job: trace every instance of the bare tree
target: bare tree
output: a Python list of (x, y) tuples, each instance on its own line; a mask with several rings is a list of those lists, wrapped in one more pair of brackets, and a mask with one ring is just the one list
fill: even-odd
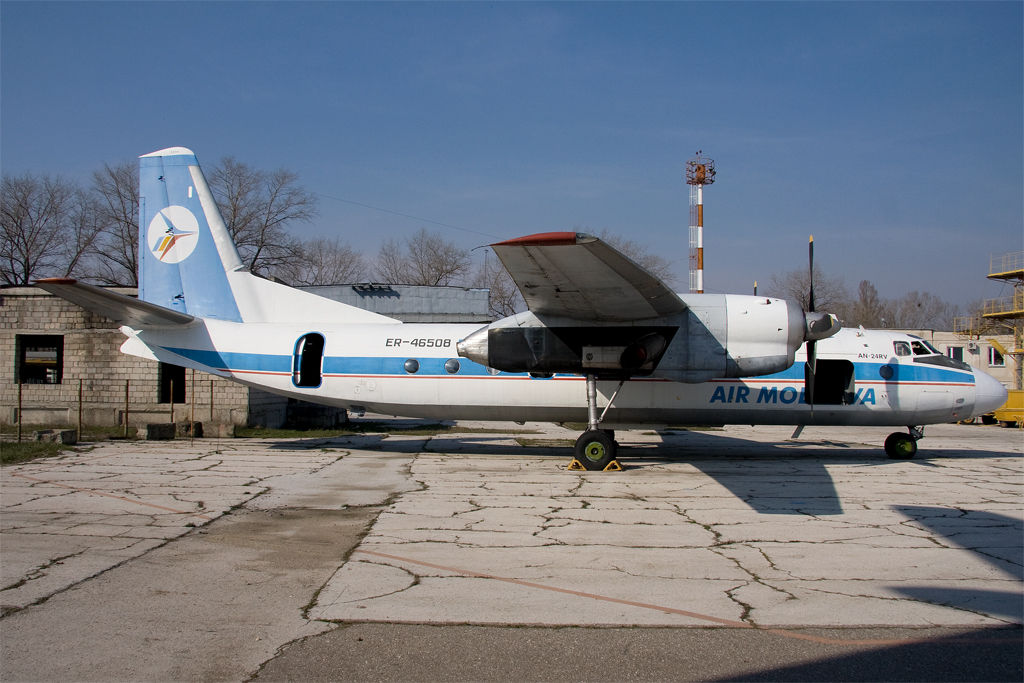
[(880, 299), (877, 290), (872, 283), (863, 279), (858, 286), (858, 299), (851, 304), (847, 319), (843, 320), (844, 324), (852, 326), (862, 325), (869, 328), (878, 328), (887, 324), (886, 303)]
[(669, 260), (649, 251), (646, 247), (639, 243), (611, 233), (607, 230), (602, 230), (598, 236), (604, 241), (624, 254), (668, 285), (674, 284), (676, 277), (672, 269), (672, 264)]
[[(814, 275), (815, 309), (819, 311), (829, 312), (837, 315), (842, 319), (846, 319), (850, 300), (846, 287), (841, 278), (827, 277), (819, 267), (815, 266)], [(771, 276), (769, 283), (769, 292), (774, 295), (797, 302), (804, 310), (808, 310), (809, 302), (810, 279), (807, 268), (803, 268), (778, 275)]]
[(298, 175), (283, 169), (268, 173), (256, 169), (227, 156), (208, 175), (211, 189), (242, 259), (252, 273), (267, 274), (298, 257), (300, 247), (298, 241), (288, 233), (287, 229), (291, 224), (312, 219), (316, 214), (316, 197), (297, 185)]
[(376, 277), (380, 282), (395, 284), (404, 283), (412, 277), (408, 271), (404, 252), (401, 243), (393, 239), (389, 239), (383, 242), (378, 254), (375, 265)]
[(277, 267), (277, 275), (291, 284), (300, 285), (327, 285), (359, 282), (366, 279), (368, 270), (365, 260), (361, 254), (339, 239), (316, 238), (299, 244), (297, 259)]
[(77, 186), (58, 177), (36, 177), (30, 174), (15, 177), (4, 177), (0, 191), (0, 219), (2, 223), (2, 238), (0, 242), (0, 275), (7, 284), (26, 285), (39, 278), (51, 276), (66, 277), (75, 274), (85, 258), (94, 249), (99, 226), (96, 220), (96, 206)]
[(100, 218), (98, 201), (94, 197), (80, 189), (76, 189), (72, 201), (68, 233), (65, 238), (67, 241), (62, 250), (65, 276), (80, 272), (88, 278), (85, 266), (98, 252), (100, 239), (103, 229), (103, 224)]
[(133, 162), (123, 162), (114, 166), (105, 163), (103, 169), (93, 173), (93, 187), (97, 200), (98, 219), (102, 226), (101, 247), (98, 251), (93, 277), (103, 283), (135, 286), (138, 282), (138, 250), (139, 230), (138, 221), (139, 199), (138, 174), (136, 166)]
[(416, 234), (404, 241), (404, 246), (395, 240), (388, 240), (382, 246), (378, 254), (376, 265), (377, 276), (383, 283), (438, 286), (457, 284), (469, 273), (470, 260), (468, 251), (444, 240), (439, 234), (421, 228)]
[(472, 282), (474, 286), (489, 289), (489, 313), (496, 319), (504, 318), (524, 309), (525, 303), (516, 285), (500, 261), (493, 259), (487, 254), (482, 265), (477, 271)]
[(958, 308), (927, 292), (920, 292), (915, 290), (889, 303), (889, 317), (887, 321), (887, 326), (903, 329), (925, 329), (948, 330), (953, 329), (953, 321), (958, 313)]

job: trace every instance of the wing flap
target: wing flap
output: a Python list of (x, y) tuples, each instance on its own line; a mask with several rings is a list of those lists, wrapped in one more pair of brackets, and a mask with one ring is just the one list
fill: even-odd
[(39, 279), (35, 284), (44, 290), (78, 305), (89, 311), (103, 316), (120, 323), (136, 327), (180, 325), (187, 325), (195, 320), (194, 316), (188, 315), (95, 286), (64, 278)]
[(681, 312), (686, 309), (685, 303), (662, 281), (620, 252), (598, 238), (579, 233), (555, 232), (527, 236), (491, 245), (521, 292), (530, 310), (536, 314), (561, 316), (576, 319), (603, 322), (622, 322), (660, 317)]

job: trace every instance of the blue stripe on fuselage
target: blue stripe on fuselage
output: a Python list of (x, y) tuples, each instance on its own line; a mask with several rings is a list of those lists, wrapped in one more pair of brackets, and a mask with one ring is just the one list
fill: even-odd
[[(854, 380), (861, 382), (874, 382), (883, 381), (895, 383), (900, 382), (926, 382), (974, 384), (974, 375), (970, 372), (918, 364), (910, 364), (854, 362)], [(804, 363), (798, 362), (786, 370), (778, 373), (753, 377), (739, 378), (743, 381), (753, 382), (764, 381), (804, 381)], [(883, 368), (891, 368), (893, 373), (889, 378), (882, 375)]]
[(290, 356), (263, 354), (228, 352), (168, 347), (164, 347), (169, 351), (188, 359), (215, 369), (222, 370), (245, 372), (261, 372), (289, 374), (292, 370)]
[[(169, 347), (164, 347), (169, 351), (188, 359), (212, 368), (234, 372), (258, 372), (288, 374), (292, 372), (292, 356), (264, 354), (225, 352)], [(408, 376), (412, 374), (405, 370), (406, 357), (325, 357), (323, 365), (323, 375), (359, 375)], [(419, 363), (418, 375), (446, 375), (445, 362), (454, 359), (459, 361), (458, 376), (481, 376), (489, 374), (486, 367), (463, 358), (412, 358)], [(527, 373), (501, 373), (505, 375), (524, 375)]]
[[(485, 366), (462, 358), (388, 357), (325, 357), (323, 365), (323, 374), (331, 375), (410, 376), (403, 365), (410, 358), (420, 363), (417, 375), (448, 375), (444, 364), (451, 359), (458, 360), (460, 368), (456, 376), (482, 376), (490, 374)], [(855, 382), (916, 382), (974, 384), (974, 376), (971, 372), (918, 364), (891, 364), (854, 362)], [(259, 372), (288, 374), (292, 372), (292, 355), (282, 355), (228, 352), (166, 347), (169, 351), (211, 368), (236, 372)], [(753, 383), (779, 381), (804, 381), (804, 363), (796, 363), (785, 371), (774, 374), (733, 380)], [(882, 373), (882, 368), (892, 368), (893, 376), (886, 378)], [(524, 376), (528, 373), (502, 373), (501, 376)]]

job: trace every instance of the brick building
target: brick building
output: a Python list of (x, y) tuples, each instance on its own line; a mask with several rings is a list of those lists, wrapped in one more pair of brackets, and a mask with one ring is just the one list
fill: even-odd
[[(193, 408), (196, 420), (213, 425), (258, 424), (280, 426), (286, 419), (287, 399), (245, 387), (225, 379), (175, 366), (123, 354), (118, 351), (125, 338), (115, 323), (34, 287), (7, 287), (0, 290), (0, 423), (16, 423), (20, 390), (24, 424), (77, 424), (80, 405), (84, 425), (124, 425), (127, 390), (129, 425), (169, 421), (173, 407), (175, 421), (187, 420)], [(135, 289), (115, 288), (119, 293), (134, 294)]]
[[(329, 425), (345, 420), (344, 411), (285, 398), (208, 374), (120, 353), (119, 348), (125, 339), (115, 323), (35, 287), (1, 287), (0, 292), (0, 424), (12, 424), (18, 421), (19, 392), (23, 424), (78, 424), (80, 411), (84, 425), (124, 425), (127, 403), (128, 425), (171, 421), (187, 421), (193, 413), (196, 421), (203, 422), (205, 433), (225, 433), (234, 426), (247, 425), (279, 427), (287, 423)], [(441, 288), (357, 285), (326, 288), (316, 293), (407, 321), (444, 322), (488, 322), (486, 290), (445, 287)], [(134, 296), (135, 288), (112, 288), (116, 292)]]

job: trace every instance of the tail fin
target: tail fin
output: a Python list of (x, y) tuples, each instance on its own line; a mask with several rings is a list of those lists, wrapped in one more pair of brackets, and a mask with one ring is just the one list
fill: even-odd
[(140, 157), (139, 296), (141, 300), (193, 316), (240, 322), (286, 322), (328, 320), (343, 322), (398, 322), (393, 319), (259, 278), (246, 271), (193, 152), (182, 146), (157, 151)]
[(185, 148), (177, 147), (162, 150), (140, 157), (139, 299), (190, 315), (236, 321), (242, 320), (228, 281), (227, 272), (241, 269), (242, 265), (193, 152)]

